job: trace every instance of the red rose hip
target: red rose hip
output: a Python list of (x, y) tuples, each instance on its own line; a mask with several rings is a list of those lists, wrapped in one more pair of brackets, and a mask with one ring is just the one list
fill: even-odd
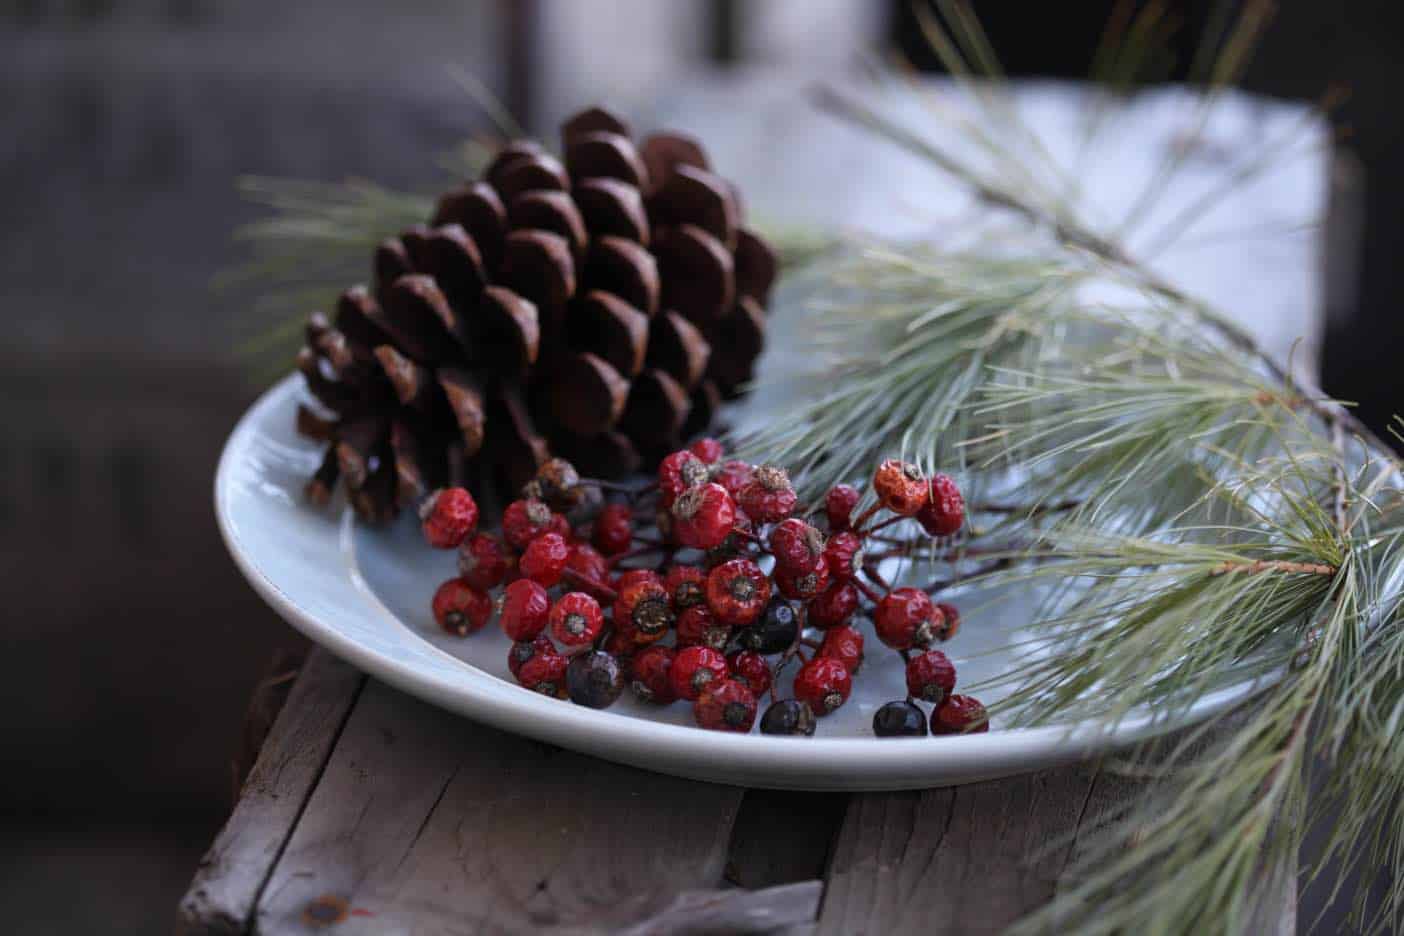
[(557, 698), (566, 698), (566, 674), (570, 659), (552, 649), (548, 650), (542, 649), (521, 665), (517, 673), (517, 679), (522, 686), (536, 692)]
[(689, 446), (689, 450), (702, 461), (710, 465), (719, 461), (723, 453), (723, 446), (716, 438), (705, 437), (695, 441)]
[(943, 642), (952, 639), (959, 631), (961, 617), (959, 609), (953, 604), (946, 602), (938, 602), (935, 607), (941, 612), (942, 619), (936, 633), (937, 639)]
[(500, 625), (509, 638), (515, 641), (529, 641), (537, 637), (546, 626), (550, 609), (550, 601), (546, 589), (536, 582), (529, 579), (520, 579), (507, 585), (501, 600), (502, 604)]
[(551, 609), (548, 619), (550, 635), (566, 654), (578, 653), (589, 648), (603, 630), (603, 613), (597, 601), (592, 597), (582, 592), (571, 592), (562, 596)]
[(746, 684), (759, 699), (771, 688), (772, 675), (769, 665), (764, 656), (754, 651), (740, 650), (730, 654), (727, 658), (728, 665), (733, 678)]
[(442, 629), (457, 636), (466, 636), (481, 629), (491, 615), (493, 607), (492, 599), (484, 592), (471, 586), (462, 579), (454, 578), (443, 582), (435, 592), (431, 605), (434, 618)]
[(742, 489), (753, 479), (755, 468), (750, 464), (740, 460), (727, 460), (721, 467), (716, 480), (732, 494), (733, 498), (737, 497)]
[(938, 473), (930, 479), (929, 497), (917, 513), (915, 517), (929, 536), (949, 536), (958, 532), (964, 522), (965, 510), (963, 497), (953, 479), (946, 474)]
[(749, 625), (761, 614), (770, 598), (770, 582), (755, 563), (747, 559), (733, 559), (716, 566), (708, 575), (706, 586), (707, 605), (718, 620), (726, 624), (739, 627)]
[(673, 539), (683, 546), (705, 550), (721, 545), (731, 531), (736, 518), (735, 505), (730, 494), (718, 483), (704, 483), (682, 492), (674, 501), (671, 510), (673, 521)]
[(851, 529), (852, 513), (861, 498), (858, 490), (847, 484), (837, 484), (827, 492), (825, 500), (825, 511), (831, 533), (846, 531)]
[(801, 667), (794, 680), (794, 694), (797, 699), (810, 705), (816, 715), (822, 716), (832, 713), (846, 701), (851, 691), (851, 675), (844, 663), (836, 659), (817, 656), (812, 658)]
[(692, 646), (677, 650), (669, 672), (671, 686), (676, 696), (689, 701), (695, 701), (709, 682), (726, 678), (728, 674), (727, 659), (718, 651), (704, 646)]
[(951, 695), (931, 712), (931, 733), (937, 735), (944, 735), (987, 732), (989, 727), (987, 711), (979, 701), (967, 695)]
[(845, 624), (857, 610), (859, 603), (859, 593), (854, 585), (848, 582), (833, 583), (809, 603), (808, 622), (816, 627), (827, 629)]
[(502, 583), (507, 573), (508, 565), (502, 544), (497, 538), (480, 533), (466, 539), (459, 547), (458, 566), (461, 577), (474, 587), (486, 591)]
[(873, 488), (882, 506), (896, 514), (909, 517), (916, 515), (927, 501), (929, 486), (927, 480), (914, 465), (895, 459), (887, 459), (880, 464), (873, 477)]
[(832, 581), (850, 581), (856, 579), (862, 570), (865, 556), (861, 540), (851, 532), (841, 532), (830, 538), (826, 546), (824, 556)]
[(478, 507), (470, 492), (460, 486), (436, 490), (420, 506), (420, 514), (424, 536), (432, 547), (442, 549), (455, 549), (476, 530), (479, 514)]
[(862, 632), (855, 627), (844, 625), (827, 630), (817, 652), (819, 656), (838, 660), (843, 663), (851, 674), (856, 674), (861, 667), (864, 657), (864, 638)]
[(926, 647), (934, 641), (939, 623), (937, 619), (940, 613), (932, 604), (926, 593), (914, 588), (904, 587), (893, 590), (879, 602), (874, 613), (875, 630), (880, 640), (887, 645), (898, 650)]
[(630, 629), (634, 634), (635, 642), (641, 644), (650, 643), (663, 637), (674, 623), (674, 616), (665, 586), (655, 578), (646, 579), (621, 587), (612, 611), (615, 626)]
[(785, 470), (775, 465), (763, 465), (755, 469), (752, 479), (739, 492), (738, 503), (751, 519), (758, 523), (774, 523), (784, 519), (792, 513), (797, 503), (797, 495)]
[(631, 508), (622, 504), (609, 504), (602, 508), (595, 520), (592, 531), (592, 540), (595, 547), (606, 556), (615, 555), (626, 551), (631, 547), (633, 536), (633, 517)]
[(660, 462), (658, 473), (658, 483), (661, 505), (666, 509), (671, 508), (677, 497), (690, 488), (706, 482), (710, 474), (709, 465), (690, 451), (685, 449), (671, 453)]
[(797, 574), (812, 571), (823, 558), (825, 546), (823, 535), (815, 528), (799, 518), (788, 518), (775, 525), (769, 535), (769, 545), (778, 567)]
[(936, 650), (928, 650), (913, 656), (907, 662), (905, 673), (907, 688), (910, 695), (928, 702), (940, 703), (954, 690), (956, 683), (956, 671), (954, 666), (943, 652)]
[(563, 536), (555, 532), (546, 532), (534, 537), (528, 544), (519, 561), (519, 567), (523, 575), (545, 587), (549, 588), (559, 583), (570, 555), (570, 548)]
[(676, 700), (677, 696), (671, 681), (670, 673), (675, 654), (672, 648), (656, 645), (646, 648), (634, 656), (630, 667), (631, 675), (630, 686), (635, 695), (643, 701), (666, 706)]
[(508, 657), (508, 666), (513, 678), (518, 677), (520, 669), (524, 664), (538, 653), (546, 651), (556, 653), (554, 646), (545, 634), (541, 634), (531, 641), (522, 641), (514, 642), (509, 650)]
[(677, 642), (678, 648), (697, 645), (710, 647), (717, 650), (724, 649), (732, 633), (731, 626), (718, 621), (705, 606), (694, 606), (684, 610), (676, 619)]
[(711, 681), (704, 687), (694, 704), (694, 718), (699, 727), (707, 729), (743, 733), (750, 731), (756, 716), (756, 696), (751, 688), (737, 680), (724, 678)]
[(774, 574), (774, 579), (776, 587), (784, 597), (794, 600), (807, 601), (818, 596), (828, 588), (830, 579), (828, 567), (821, 561), (811, 570), (800, 573), (777, 567)]
[(502, 522), (502, 532), (507, 543), (514, 549), (523, 550), (538, 535), (555, 529), (556, 517), (545, 502), (534, 498), (527, 498), (511, 502), (504, 511)]
[(706, 572), (694, 566), (677, 564), (671, 567), (663, 579), (675, 611), (682, 612), (689, 608), (705, 604), (705, 590)]

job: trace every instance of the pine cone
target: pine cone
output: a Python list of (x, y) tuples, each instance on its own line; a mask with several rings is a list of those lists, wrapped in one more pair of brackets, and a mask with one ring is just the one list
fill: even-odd
[(655, 134), (635, 149), (626, 124), (607, 111), (591, 108), (563, 124), (564, 163), (533, 141), (511, 141), (495, 156), (480, 180), (444, 193), (430, 222), (382, 243), (375, 252), (372, 287), (353, 286), (340, 297), (333, 320), (313, 315), (297, 362), (312, 395), (336, 416), (331, 421), (301, 410), (298, 428), (331, 444), (307, 491), (312, 499), (325, 503), (340, 478), (360, 516), (381, 523), (434, 487), (449, 483), (519, 489), (553, 453), (569, 458), (587, 475), (618, 478), (648, 465), (710, 426), (721, 401), (740, 393), (764, 344), (764, 310), (776, 272), (775, 254), (760, 236), (743, 226), (740, 202), (732, 186), (712, 173), (699, 143), (683, 135)]

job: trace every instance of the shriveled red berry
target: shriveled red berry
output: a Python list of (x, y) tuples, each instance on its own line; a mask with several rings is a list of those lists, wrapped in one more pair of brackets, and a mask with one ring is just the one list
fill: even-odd
[(820, 657), (836, 659), (843, 663), (851, 674), (856, 674), (861, 667), (864, 657), (864, 635), (856, 628), (848, 625), (844, 625), (827, 630), (817, 652)]
[(791, 517), (775, 525), (769, 534), (769, 546), (779, 568), (798, 574), (812, 571), (824, 557), (825, 544), (823, 535), (815, 528), (801, 519)]
[(909, 517), (918, 513), (926, 502), (928, 494), (928, 481), (913, 464), (894, 459), (883, 460), (876, 470), (872, 482), (873, 488), (882, 506), (896, 514)]
[(786, 471), (778, 466), (763, 465), (755, 469), (752, 480), (743, 487), (738, 496), (738, 502), (753, 521), (760, 523), (775, 523), (790, 515), (795, 508), (797, 497)]
[(529, 579), (520, 579), (507, 586), (502, 597), (502, 606), (500, 618), (501, 627), (508, 637), (515, 641), (533, 640), (546, 626), (550, 609), (550, 601), (546, 589), (536, 582)]
[(435, 620), (444, 631), (459, 636), (466, 636), (481, 629), (491, 615), (493, 608), (492, 599), (483, 591), (473, 587), (460, 577), (444, 581), (435, 592), (431, 605)]
[(669, 568), (664, 578), (664, 584), (669, 593), (674, 609), (679, 612), (705, 603), (705, 586), (706, 574), (702, 569), (690, 565), (676, 564)]
[(626, 626), (634, 632), (636, 643), (650, 643), (665, 635), (674, 622), (674, 616), (666, 589), (656, 576), (651, 580), (637, 581), (621, 588), (613, 609), (613, 618), (616, 626)]
[(955, 605), (948, 602), (937, 602), (936, 607), (941, 613), (941, 621), (936, 631), (936, 638), (943, 642), (952, 638), (958, 633), (961, 619), (959, 610)]
[[(571, 543), (565, 568), (586, 580), (607, 586), (609, 582), (609, 567), (605, 558), (590, 544), (582, 542)], [(570, 583), (572, 587), (581, 587), (576, 583)]]
[(733, 559), (712, 569), (708, 576), (706, 586), (707, 606), (720, 621), (735, 626), (747, 626), (760, 615), (770, 598), (771, 589), (769, 580), (755, 563), (748, 559)]
[(677, 647), (699, 645), (719, 650), (724, 649), (732, 633), (732, 627), (717, 620), (705, 605), (697, 605), (684, 610), (676, 617)]
[(633, 536), (633, 512), (629, 506), (622, 504), (607, 504), (601, 510), (594, 522), (592, 532), (592, 542), (606, 557), (627, 551), (631, 547)]
[(659, 463), (658, 480), (661, 506), (666, 509), (671, 508), (677, 497), (687, 489), (706, 482), (710, 473), (708, 464), (687, 449), (672, 452)]
[(853, 533), (845, 531), (832, 536), (826, 545), (824, 557), (832, 579), (838, 581), (850, 581), (857, 578), (862, 569), (865, 558), (861, 540)]
[(495, 537), (479, 533), (466, 539), (459, 547), (458, 568), (463, 579), (474, 587), (486, 591), (502, 583), (506, 575), (508, 565), (502, 543)]
[(904, 587), (893, 590), (879, 602), (874, 612), (875, 631), (883, 643), (898, 650), (927, 647), (934, 641), (939, 623), (937, 619), (940, 613), (932, 604), (928, 595), (919, 589)]
[(954, 666), (945, 654), (938, 650), (927, 650), (911, 657), (907, 662), (905, 675), (908, 692), (911, 696), (930, 702), (939, 703), (954, 691), (956, 683), (956, 671)]
[(850, 672), (842, 661), (828, 657), (814, 656), (801, 667), (794, 680), (794, 693), (796, 698), (810, 705), (816, 715), (822, 716), (832, 713), (846, 701), (851, 691), (852, 684)]
[(724, 450), (722, 444), (716, 439), (709, 437), (705, 437), (695, 441), (689, 446), (689, 450), (704, 463), (713, 464), (720, 460)]
[(738, 496), (741, 490), (754, 478), (754, 466), (744, 461), (732, 459), (723, 463), (715, 480), (728, 490), (734, 497)]
[(856, 611), (859, 605), (859, 592), (851, 582), (835, 582), (811, 601), (808, 610), (808, 622), (813, 626), (826, 629), (844, 625)]
[(522, 574), (548, 588), (557, 584), (561, 578), (570, 554), (570, 548), (565, 539), (559, 533), (547, 532), (537, 536), (530, 541), (520, 558), (519, 563)]
[(582, 592), (570, 592), (558, 599), (551, 609), (548, 618), (550, 635), (564, 653), (571, 654), (588, 649), (603, 629), (603, 613), (597, 601), (592, 597)]
[(731, 531), (720, 545), (707, 551), (703, 564), (709, 569), (731, 559), (749, 555), (752, 541), (750, 535), (755, 527), (739, 505), (736, 509), (736, 518)]
[(683, 546), (706, 550), (720, 545), (731, 532), (735, 519), (735, 505), (731, 496), (721, 484), (705, 483), (692, 487), (678, 495), (671, 507), (674, 540)]
[(693, 702), (710, 681), (726, 679), (728, 672), (726, 659), (719, 651), (703, 646), (691, 646), (677, 650), (669, 671), (672, 688), (677, 697)]
[(557, 652), (554, 646), (544, 633), (529, 641), (517, 641), (512, 644), (508, 654), (508, 667), (513, 677), (517, 677), (522, 666), (536, 654), (544, 651)]
[(522, 550), (538, 535), (552, 530), (556, 517), (545, 502), (534, 498), (512, 501), (504, 511), (502, 519), (502, 532), (507, 543), (515, 549)]
[(698, 726), (707, 729), (743, 733), (749, 732), (755, 721), (757, 705), (756, 695), (751, 688), (735, 679), (718, 679), (707, 683), (694, 704), (694, 717)]
[(771, 686), (772, 676), (770, 667), (764, 656), (754, 651), (738, 650), (726, 657), (733, 678), (743, 682), (750, 687), (757, 698), (764, 696)]
[(820, 595), (828, 588), (830, 579), (828, 567), (821, 561), (812, 569), (806, 572), (798, 573), (777, 566), (774, 572), (775, 586), (784, 597), (794, 600), (807, 601)]
[(954, 694), (948, 697), (931, 712), (931, 733), (937, 735), (943, 735), (987, 732), (989, 728), (988, 715), (984, 706), (972, 696)]
[(451, 487), (434, 491), (420, 507), (423, 534), (431, 547), (442, 549), (455, 549), (476, 530), (480, 510), (470, 492), (460, 487)]
[(965, 510), (963, 497), (952, 477), (938, 472), (931, 478), (928, 498), (916, 514), (916, 518), (927, 534), (931, 536), (949, 536), (958, 532), (964, 522)]
[(542, 649), (521, 665), (517, 673), (517, 679), (521, 685), (536, 692), (557, 698), (566, 698), (566, 673), (570, 659), (552, 649), (548, 650)]
[(676, 651), (668, 647), (653, 645), (642, 650), (634, 656), (630, 669), (631, 673), (630, 686), (635, 695), (644, 701), (666, 706), (677, 699), (670, 677), (670, 673)]
[(624, 571), (615, 579), (614, 589), (621, 591), (632, 585), (642, 582), (652, 582), (662, 585), (664, 579), (653, 569), (630, 569)]
[(825, 510), (831, 534), (851, 529), (852, 513), (860, 499), (860, 492), (852, 486), (845, 484), (837, 484), (827, 492), (825, 500)]

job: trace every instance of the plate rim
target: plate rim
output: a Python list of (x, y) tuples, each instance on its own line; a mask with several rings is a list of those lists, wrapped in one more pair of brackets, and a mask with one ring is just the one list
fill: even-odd
[[(271, 412), (300, 400), (298, 375), (293, 372), (263, 392), (239, 418), (222, 448), (213, 483), (215, 513), (220, 534), (235, 564), (252, 588), (277, 614), (308, 638), (365, 672), (413, 696), (494, 727), (595, 756), (659, 772), (710, 781), (786, 789), (861, 791), (929, 788), (1034, 771), (1133, 744), (1148, 737), (1205, 720), (1261, 691), (1270, 682), (1261, 677), (1217, 689), (1174, 716), (1154, 713), (1042, 726), (1005, 728), (977, 734), (903, 739), (793, 737), (718, 732), (577, 706), (523, 690), (497, 696), (478, 683), (487, 679), (516, 691), (509, 683), (433, 646), (381, 604), (379, 609), (410, 635), (462, 669), (465, 679), (449, 680), (368, 647), (306, 609), (267, 570), (240, 534), (232, 508), (235, 475), (248, 442)], [(345, 517), (328, 515), (325, 521), (342, 529)], [(379, 601), (370, 590), (362, 588), (361, 600)]]

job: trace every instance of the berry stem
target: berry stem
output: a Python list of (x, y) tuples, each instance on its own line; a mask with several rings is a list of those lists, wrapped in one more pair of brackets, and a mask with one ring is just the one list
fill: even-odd
[(633, 558), (661, 551), (665, 548), (662, 544), (649, 544), (628, 550), (610, 557), (606, 561), (609, 568), (613, 569), (620, 563)]
[(852, 584), (866, 597), (875, 604), (879, 603), (882, 599), (882, 596), (877, 594), (868, 584), (854, 577)]
[(807, 607), (802, 604), (799, 608), (799, 619), (795, 637), (789, 646), (783, 652), (778, 662), (772, 667), (771, 690), (773, 695), (774, 687), (778, 683), (780, 674), (792, 659), (798, 655), (804, 659), (800, 651), (801, 644), (805, 642), (803, 635), (807, 622)]
[(902, 515), (896, 515), (875, 524), (865, 531), (859, 531), (858, 536), (867, 536), (900, 522), (908, 518)]
[(924, 590), (929, 594), (934, 595), (946, 589), (954, 586), (966, 579), (990, 574), (1008, 567), (1013, 564), (1013, 557), (1007, 557), (988, 562), (966, 575), (959, 575), (946, 579), (935, 580), (927, 585)]
[(584, 575), (571, 568), (565, 568), (562, 573), (562, 579), (578, 585), (586, 586), (595, 591), (604, 600), (612, 603), (618, 599), (618, 592), (609, 585)]
[(800, 642), (802, 646), (806, 647), (812, 650), (819, 650), (822, 642), (806, 638), (802, 638)]
[(868, 508), (862, 513), (851, 523), (851, 527), (858, 536), (862, 537), (868, 534), (863, 529), (864, 524), (873, 517), (876, 513), (882, 509), (881, 503), (875, 503)]
[(872, 581), (886, 592), (892, 592), (892, 586), (888, 580), (882, 575), (875, 565), (865, 564), (863, 567), (863, 571)]

